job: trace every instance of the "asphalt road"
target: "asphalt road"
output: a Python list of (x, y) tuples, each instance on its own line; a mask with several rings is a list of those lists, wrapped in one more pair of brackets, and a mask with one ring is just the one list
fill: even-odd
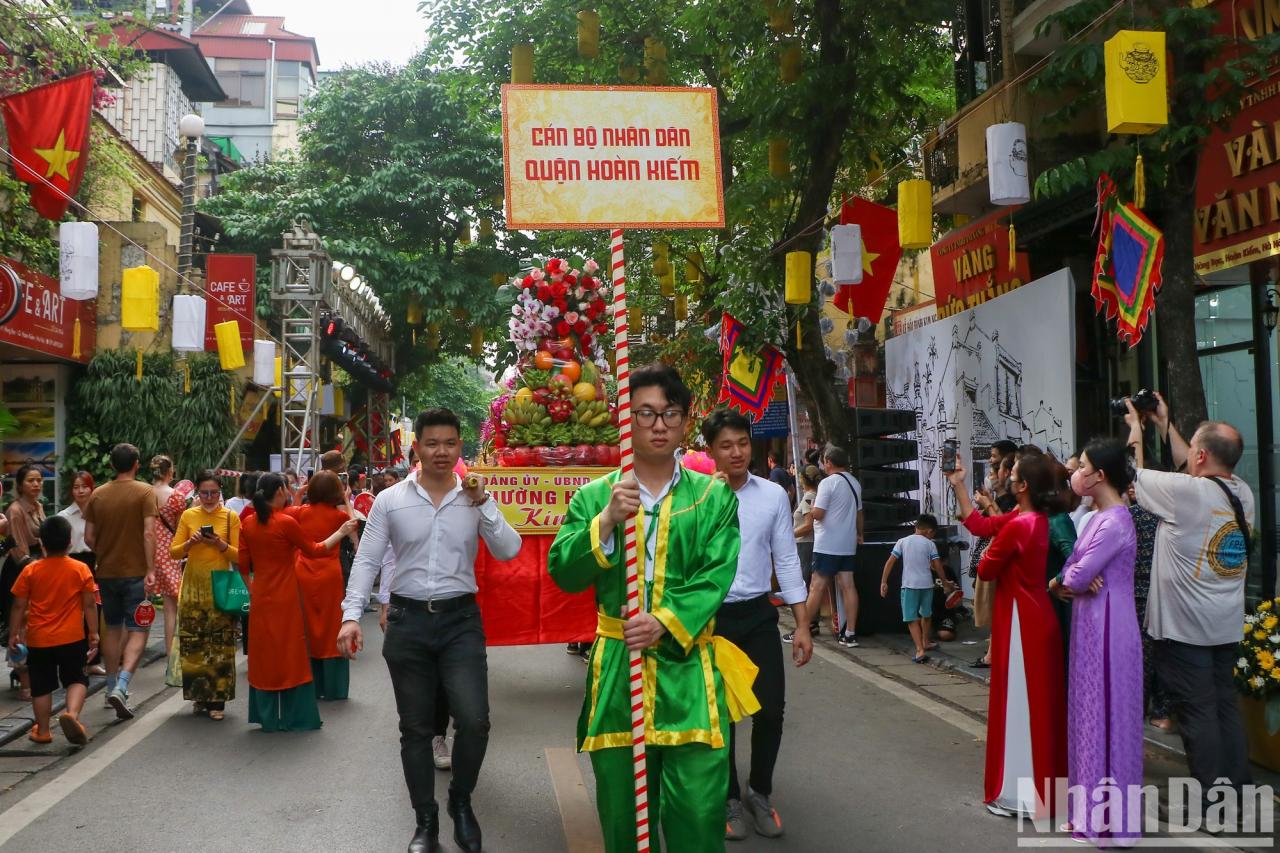
[[(110, 713), (94, 710), (95, 741), (86, 749), (62, 758), (0, 795), (0, 853), (44, 851), (402, 851), (412, 833), (413, 819), (400, 771), (395, 711), (376, 624), (366, 617), (367, 649), (353, 666), (350, 701), (322, 704), (323, 729), (312, 733), (266, 735), (247, 726), (244, 698), (231, 704), (222, 724), (192, 716), (177, 690), (158, 691), (131, 723), (103, 726)], [(981, 726), (958, 712), (877, 675), (829, 647), (807, 668), (789, 673), (787, 732), (775, 780), (774, 800), (788, 832), (782, 839), (729, 843), (729, 851), (895, 851), (938, 848), (949, 851), (1017, 849), (1014, 823), (989, 816), (981, 807), (982, 743), (973, 735)], [(588, 761), (570, 751), (587, 668), (557, 647), (492, 648), (490, 655), (492, 738), (475, 803), (489, 852), (600, 851), (589, 803), (594, 790)], [(451, 824), (442, 815), (444, 848), (452, 851)], [(145, 679), (159, 678), (156, 666), (146, 669)], [(442, 802), (447, 774), (438, 773)]]

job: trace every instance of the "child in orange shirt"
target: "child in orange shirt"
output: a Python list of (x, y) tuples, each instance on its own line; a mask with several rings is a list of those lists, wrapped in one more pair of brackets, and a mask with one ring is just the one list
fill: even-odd
[[(78, 718), (86, 700), (88, 681), (85, 668), (99, 641), (94, 579), (87, 565), (67, 556), (71, 542), (71, 525), (63, 516), (50, 516), (40, 525), (39, 536), (46, 556), (28, 565), (14, 582), (10, 640), (11, 651), (22, 641), (28, 646), (27, 664), (30, 675), (32, 702), (36, 722), (28, 737), (36, 743), (51, 743), (52, 694), (60, 682), (66, 690), (66, 709), (58, 721), (70, 743), (82, 745), (88, 742), (88, 733)], [(85, 625), (91, 626), (87, 639)]]

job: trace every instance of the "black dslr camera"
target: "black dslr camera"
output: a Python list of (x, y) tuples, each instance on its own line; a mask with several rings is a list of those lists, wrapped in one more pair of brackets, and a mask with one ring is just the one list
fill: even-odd
[[(1154, 392), (1147, 389), (1141, 389), (1130, 398), (1135, 409), (1140, 413), (1153, 413), (1157, 410), (1159, 402)], [(1127, 414), (1126, 397), (1110, 400), (1109, 407), (1114, 416), (1122, 417)]]

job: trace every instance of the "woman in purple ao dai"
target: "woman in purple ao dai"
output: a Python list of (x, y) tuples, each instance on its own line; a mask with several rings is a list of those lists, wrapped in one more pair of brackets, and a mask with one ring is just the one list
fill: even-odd
[[(1131, 481), (1125, 444), (1115, 440), (1094, 440), (1082, 454), (1080, 468), (1072, 475), (1071, 486), (1078, 495), (1092, 497), (1098, 512), (1083, 531), (1062, 571), (1059, 594), (1072, 600), (1068, 705), (1069, 828), (1075, 838), (1102, 847), (1133, 846), (1141, 836), (1143, 764), (1143, 682), (1141, 637), (1134, 606), (1135, 528), (1123, 498)], [(1096, 579), (1102, 579), (1098, 592), (1088, 591)]]

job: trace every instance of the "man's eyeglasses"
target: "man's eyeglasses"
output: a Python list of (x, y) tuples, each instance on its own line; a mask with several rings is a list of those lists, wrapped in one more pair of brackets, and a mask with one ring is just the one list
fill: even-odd
[(202, 497), (212, 498), (221, 496), (221, 490), (201, 490), (197, 493)]
[(678, 409), (668, 409), (660, 413), (647, 409), (640, 409), (635, 411), (633, 416), (637, 425), (646, 428), (652, 427), (660, 415), (664, 424), (669, 427), (676, 427), (685, 419), (685, 411)]

